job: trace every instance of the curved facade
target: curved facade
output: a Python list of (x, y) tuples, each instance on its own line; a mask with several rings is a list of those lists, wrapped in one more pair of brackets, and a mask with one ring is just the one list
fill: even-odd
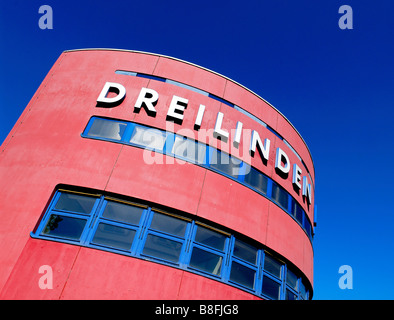
[(64, 52), (55, 63), (1, 147), (0, 162), (0, 187), (3, 198), (0, 213), (1, 242), (0, 298), (5, 299), (311, 299), (313, 292), (313, 250), (314, 166), (309, 150), (299, 133), (277, 109), (243, 86), (219, 74), (189, 63), (160, 55), (130, 51), (93, 49)]

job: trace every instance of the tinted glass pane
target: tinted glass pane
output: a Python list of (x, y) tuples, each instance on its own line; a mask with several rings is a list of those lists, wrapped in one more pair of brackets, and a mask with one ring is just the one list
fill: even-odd
[(282, 264), (267, 254), (265, 255), (264, 266), (264, 270), (278, 277), (279, 279), (281, 276), (281, 270)]
[(43, 235), (47, 235), (69, 239), (74, 240), (79, 240), (87, 220), (83, 219), (75, 218), (71, 217), (52, 214), (49, 219), (46, 225), (41, 233)]
[(190, 266), (203, 271), (208, 272), (215, 275), (220, 275), (221, 269), (222, 257), (195, 247), (192, 252), (190, 263)]
[(256, 248), (238, 240), (235, 240), (233, 254), (235, 256), (251, 263), (254, 264), (256, 263), (257, 252)]
[(291, 290), (286, 290), (286, 300), (297, 300), (297, 295), (290, 291)]
[(303, 211), (303, 210), (295, 200), (293, 200), (292, 209), (292, 213), (296, 220), (302, 225)]
[(147, 237), (143, 251), (143, 255), (144, 254), (152, 256), (177, 263), (179, 259), (180, 253), (181, 253), (182, 243), (177, 242), (172, 240), (149, 234)]
[(279, 299), (280, 285), (280, 284), (273, 280), (265, 276), (263, 277), (262, 292), (262, 293), (275, 300)]
[(126, 223), (131, 224), (138, 225), (144, 208), (142, 208), (130, 205), (109, 201), (106, 206), (103, 213), (103, 217), (106, 218)]
[(195, 240), (195, 241), (211, 247), (219, 250), (223, 250), (224, 249), (225, 241), (227, 237), (224, 235), (209, 229), (200, 226), (199, 225), (196, 233)]
[(307, 218), (305, 216), (304, 223), (304, 227), (309, 237), (312, 237), (312, 228), (311, 224)]
[(254, 287), (255, 274), (256, 272), (255, 271), (236, 262), (233, 262), (231, 267), (230, 280), (231, 280), (247, 287), (253, 289)]
[(55, 210), (62, 210), (81, 213), (90, 214), (96, 200), (96, 198), (83, 195), (74, 194), (68, 193), (61, 193), (61, 194), (55, 206)]
[(278, 184), (273, 183), (272, 190), (272, 199), (286, 210), (288, 209), (288, 194), (284, 189), (277, 185)]
[(210, 160), (210, 167), (212, 167), (216, 169), (221, 172), (234, 177), (238, 177), (240, 167), (242, 166), (242, 161), (227, 154), (228, 153), (221, 152), (218, 150), (214, 149), (212, 152), (212, 156)]
[(305, 300), (306, 298), (306, 291), (305, 286), (301, 280), (300, 285), (300, 291), (299, 289), (301, 297), (301, 298)]
[(286, 284), (295, 289), (297, 289), (297, 277), (293, 272), (288, 269), (286, 275)]
[(166, 136), (165, 135), (165, 134), (160, 131), (156, 129), (148, 128), (146, 127), (136, 126), (131, 137), (130, 142), (157, 150), (163, 150), (164, 145)]
[(136, 231), (125, 228), (120, 227), (102, 223), (100, 223), (93, 238), (92, 243), (98, 244), (123, 250), (130, 250)]
[(155, 213), (154, 214), (150, 228), (156, 230), (168, 233), (176, 236), (183, 237), (185, 233), (187, 222), (183, 220), (163, 214)]
[(196, 163), (203, 164), (205, 159), (206, 146), (186, 138), (178, 137), (178, 135), (175, 139), (172, 151), (171, 152), (177, 156), (185, 158), (191, 162)]
[(267, 193), (267, 181), (268, 181), (267, 177), (252, 167), (250, 171), (246, 176), (245, 174), (245, 178), (244, 182), (255, 188), (265, 194)]
[(89, 136), (106, 138), (109, 139), (117, 140), (121, 140), (121, 139), (126, 128), (127, 124), (125, 123), (103, 119), (94, 119), (94, 121), (92, 125), (89, 130), (88, 134)]

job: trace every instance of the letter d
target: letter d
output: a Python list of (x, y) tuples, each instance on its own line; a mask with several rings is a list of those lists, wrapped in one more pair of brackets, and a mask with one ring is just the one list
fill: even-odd
[[(114, 107), (118, 105), (122, 102), (125, 97), (126, 93), (126, 90), (123, 85), (116, 83), (110, 82), (106, 82), (98, 98), (97, 99), (97, 107)], [(112, 97), (107, 97), (107, 96), (109, 92), (113, 92), (117, 94), (116, 96)]]

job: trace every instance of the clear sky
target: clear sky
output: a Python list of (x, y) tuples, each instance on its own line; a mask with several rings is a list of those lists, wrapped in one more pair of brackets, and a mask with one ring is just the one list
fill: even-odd
[[(394, 40), (394, 0), (334, 0), (275, 0), (235, 1), (195, 0), (93, 1), (81, 0), (58, 1), (14, 0), (0, 2), (0, 143), (4, 140), (55, 61), (64, 50), (83, 48), (114, 48), (144, 51), (168, 55), (194, 63), (218, 72), (242, 84), (258, 94), (279, 109), (299, 131), (310, 148), (315, 165), (316, 181), (317, 226), (314, 242), (314, 267), (315, 299), (394, 299), (394, 257), (393, 162)], [(38, 12), (40, 5), (50, 5), (53, 10), (53, 29), (40, 30), (38, 22), (41, 16)], [(341, 276), (338, 272), (341, 265), (350, 265), (353, 271), (353, 289), (339, 289), (338, 282)], [(353, 29), (340, 30), (338, 22), (343, 14), (337, 12), (342, 5), (350, 5), (353, 12)]]

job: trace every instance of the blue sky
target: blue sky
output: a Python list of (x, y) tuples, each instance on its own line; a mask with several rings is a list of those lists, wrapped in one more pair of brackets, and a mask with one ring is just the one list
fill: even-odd
[[(365, 1), (333, 0), (308, 1), (304, 0), (214, 1), (162, 1), (156, 0), (134, 1), (34, 1), (1, 1), (0, 8), (0, 143), (4, 140), (53, 64), (63, 50), (83, 48), (114, 48), (147, 51), (176, 57), (216, 71), (242, 84), (258, 94), (279, 109), (299, 131), (309, 146), (315, 164), (316, 180), (317, 227), (314, 242), (315, 260), (315, 299), (394, 299), (394, 218), (392, 206), (393, 160), (394, 42), (394, 2), (390, 0)], [(45, 3), (53, 8), (53, 30), (41, 30), (38, 25), (39, 17), (38, 8)], [(353, 272), (353, 289), (341, 290), (338, 285), (339, 276), (338, 270), (341, 265), (351, 265)], [(341, 30), (337, 22), (342, 15), (337, 12), (341, 5), (350, 5), (353, 10), (353, 30)]]

